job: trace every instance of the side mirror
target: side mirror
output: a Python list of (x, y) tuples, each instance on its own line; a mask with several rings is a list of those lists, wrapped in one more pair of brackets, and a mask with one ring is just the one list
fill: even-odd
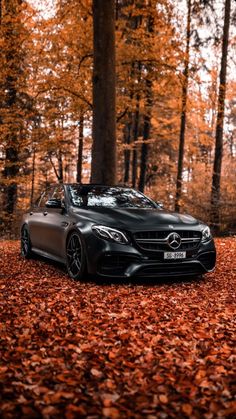
[(59, 199), (49, 199), (46, 203), (46, 207), (48, 208), (61, 209), (65, 208), (64, 203)]
[(164, 207), (163, 203), (161, 202), (156, 201), (156, 206), (157, 204), (158, 209), (163, 209)]

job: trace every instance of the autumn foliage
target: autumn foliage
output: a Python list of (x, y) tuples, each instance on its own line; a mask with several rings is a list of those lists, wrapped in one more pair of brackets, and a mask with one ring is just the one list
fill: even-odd
[(0, 327), (0, 414), (2, 418), (95, 418), (140, 418), (154, 419), (159, 418), (234, 419), (236, 411), (233, 384), (235, 376), (235, 332), (236, 238), (217, 240), (218, 261), (216, 271), (198, 280), (149, 281), (105, 283), (92, 279), (83, 283), (74, 282), (68, 278), (61, 267), (39, 259), (25, 261), (19, 256), (19, 242), (1, 242), (0, 275), (1, 298)]
[[(0, 0), (0, 228), (3, 234), (16, 233), (21, 213), (33, 203), (48, 184), (56, 182), (88, 182), (95, 168), (109, 173), (118, 182), (143, 190), (154, 199), (163, 202), (167, 208), (173, 209), (175, 205), (177, 176), (181, 191), (176, 208), (189, 212), (208, 223), (212, 217), (212, 204), (217, 214), (217, 229), (221, 232), (234, 232), (236, 227), (235, 210), (235, 161), (236, 155), (235, 132), (235, 63), (233, 57), (235, 45), (234, 21), (235, 17), (235, 2), (228, 0), (215, 1), (189, 0), (180, 3), (172, 0), (138, 0), (121, 0), (114, 2), (115, 32), (115, 74), (111, 78), (116, 81), (116, 131), (108, 129), (108, 123), (102, 123), (102, 130), (107, 129), (108, 135), (103, 148), (101, 139), (96, 149), (92, 134), (101, 123), (102, 117), (95, 125), (94, 112), (97, 102), (103, 96), (101, 92), (95, 95), (94, 59), (96, 55), (96, 45), (101, 43), (102, 37), (93, 33), (96, 21), (92, 0), (68, 0), (42, 1)], [(221, 57), (224, 38), (228, 53), (224, 52), (224, 69), (228, 71), (223, 78), (225, 86), (220, 89)], [(212, 199), (212, 180), (214, 176), (218, 178), (216, 199)], [(227, 8), (229, 36), (224, 37), (224, 12)], [(215, 147), (216, 128), (219, 124), (222, 134), (219, 147)], [(225, 102), (225, 115), (218, 115), (218, 101)], [(105, 151), (108, 162), (103, 157), (102, 150), (107, 150), (111, 136), (113, 140), (110, 152)], [(213, 172), (216, 148), (220, 163)], [(102, 87), (107, 85), (108, 77), (102, 70), (103, 78)], [(111, 57), (106, 48), (101, 48), (105, 55), (103, 62), (108, 63), (106, 55)], [(181, 154), (180, 139), (184, 136), (184, 146)], [(99, 102), (98, 108), (102, 110), (104, 106)], [(187, 32), (187, 15), (190, 27)], [(182, 121), (184, 116), (184, 134)], [(220, 98), (220, 91), (225, 94)]]

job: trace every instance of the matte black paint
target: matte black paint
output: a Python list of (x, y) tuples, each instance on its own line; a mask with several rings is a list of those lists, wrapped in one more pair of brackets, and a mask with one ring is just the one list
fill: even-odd
[[(37, 207), (32, 208), (23, 216), (21, 228), (27, 224), (32, 246), (32, 251), (41, 255), (61, 262), (66, 264), (66, 243), (71, 232), (77, 231), (81, 238), (86, 256), (88, 273), (103, 275), (111, 277), (127, 277), (139, 275), (158, 277), (192, 275), (204, 274), (213, 270), (215, 265), (216, 253), (213, 238), (206, 243), (200, 242), (196, 250), (187, 253), (187, 260), (169, 261), (163, 261), (163, 251), (143, 251), (136, 243), (133, 236), (134, 232), (151, 231), (163, 231), (176, 232), (180, 231), (201, 232), (205, 225), (189, 215), (174, 213), (160, 209), (154, 202), (154, 209), (87, 207), (76, 207), (72, 205), (68, 192), (69, 184), (64, 184), (65, 200), (63, 209), (59, 208)], [(92, 232), (92, 226), (98, 224), (122, 230), (130, 239), (130, 244), (121, 244), (99, 238)], [(104, 273), (101, 262), (104, 257), (111, 260), (111, 269)], [(118, 259), (128, 261), (123, 270), (113, 263)], [(199, 260), (208, 261), (203, 263)]]

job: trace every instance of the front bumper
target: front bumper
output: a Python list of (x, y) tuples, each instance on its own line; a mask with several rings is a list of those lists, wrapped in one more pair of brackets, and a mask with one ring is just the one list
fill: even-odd
[(154, 277), (159, 278), (166, 277), (191, 276), (199, 275), (213, 271), (216, 261), (216, 251), (213, 239), (206, 243), (200, 243), (197, 249), (186, 252), (186, 259), (182, 260), (164, 260), (164, 251), (153, 252), (143, 251), (132, 245), (122, 245), (99, 239), (93, 235), (87, 242), (86, 251), (87, 249), (87, 264), (89, 273), (101, 276), (113, 278), (117, 277), (121, 278), (138, 277)]

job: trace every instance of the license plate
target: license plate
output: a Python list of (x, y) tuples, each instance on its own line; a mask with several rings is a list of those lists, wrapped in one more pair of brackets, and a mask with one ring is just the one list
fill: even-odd
[(186, 252), (164, 252), (164, 259), (185, 259), (186, 257)]

